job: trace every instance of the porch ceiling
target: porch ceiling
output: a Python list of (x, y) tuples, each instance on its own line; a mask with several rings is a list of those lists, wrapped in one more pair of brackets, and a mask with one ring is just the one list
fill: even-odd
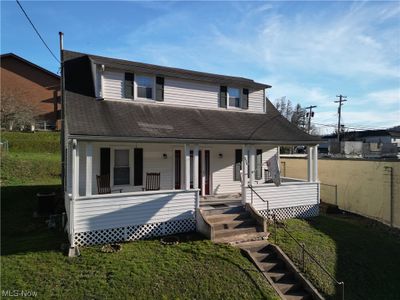
[(314, 145), (320, 142), (319, 137), (312, 136), (300, 130), (289, 122), (267, 101), (267, 114), (261, 114), (204, 109), (167, 106), (159, 103), (151, 104), (146, 104), (124, 101), (97, 100), (93, 98), (72, 92), (66, 91), (66, 117), (67, 131), (70, 136), (86, 139), (93, 139), (159, 141), (171, 142), (182, 141), (186, 142), (245, 143), (253, 144), (258, 143), (264, 143), (280, 145)]

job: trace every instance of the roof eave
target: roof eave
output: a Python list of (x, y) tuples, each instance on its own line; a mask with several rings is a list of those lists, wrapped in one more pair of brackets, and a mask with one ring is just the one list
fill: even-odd
[(308, 141), (294, 140), (290, 141), (278, 140), (242, 140), (208, 139), (179, 138), (167, 137), (163, 138), (143, 137), (134, 137), (112, 136), (87, 135), (75, 134), (70, 134), (67, 139), (75, 139), (83, 141), (87, 141), (98, 142), (102, 141), (113, 142), (132, 142), (155, 143), (171, 143), (194, 144), (250, 144), (254, 145), (257, 144), (261, 144), (279, 146), (311, 145), (317, 145), (323, 141), (318, 140), (314, 141)]

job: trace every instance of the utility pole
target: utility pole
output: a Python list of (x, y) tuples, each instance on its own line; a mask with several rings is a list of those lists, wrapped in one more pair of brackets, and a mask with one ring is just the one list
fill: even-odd
[(306, 113), (306, 117), (308, 117), (308, 131), (306, 132), (310, 133), (311, 123), (311, 118), (314, 117), (314, 111), (313, 113), (312, 109), (318, 107), (316, 106), (311, 106), (313, 105), (310, 106), (305, 108), (305, 110), (309, 110), (310, 111)]
[(340, 99), (336, 101), (333, 102), (335, 103), (339, 103), (338, 112), (338, 123), (337, 142), (340, 143), (340, 139), (341, 123), (341, 108), (343, 104), (343, 102), (345, 102), (348, 100), (344, 100), (348, 97), (347, 96), (339, 95), (335, 96)]

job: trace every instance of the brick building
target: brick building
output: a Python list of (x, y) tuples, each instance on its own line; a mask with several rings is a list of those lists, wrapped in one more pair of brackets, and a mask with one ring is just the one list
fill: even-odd
[(1, 89), (9, 91), (18, 97), (23, 97), (30, 107), (34, 112), (34, 116), (37, 129), (60, 129), (59, 115), (61, 106), (59, 98), (60, 90), (60, 77), (53, 73), (19, 56), (12, 53), (0, 55), (1, 61), (0, 67), (1, 83)]

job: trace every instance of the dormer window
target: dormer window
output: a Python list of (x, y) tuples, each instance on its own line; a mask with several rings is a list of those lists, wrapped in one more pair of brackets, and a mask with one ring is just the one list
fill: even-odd
[(241, 108), (241, 99), (240, 94), (241, 96), (240, 89), (236, 88), (233, 88), (229, 87), (228, 90), (229, 101), (229, 105), (230, 107), (234, 107)]
[(154, 77), (138, 75), (137, 77), (136, 75), (137, 94), (138, 98), (153, 99)]

